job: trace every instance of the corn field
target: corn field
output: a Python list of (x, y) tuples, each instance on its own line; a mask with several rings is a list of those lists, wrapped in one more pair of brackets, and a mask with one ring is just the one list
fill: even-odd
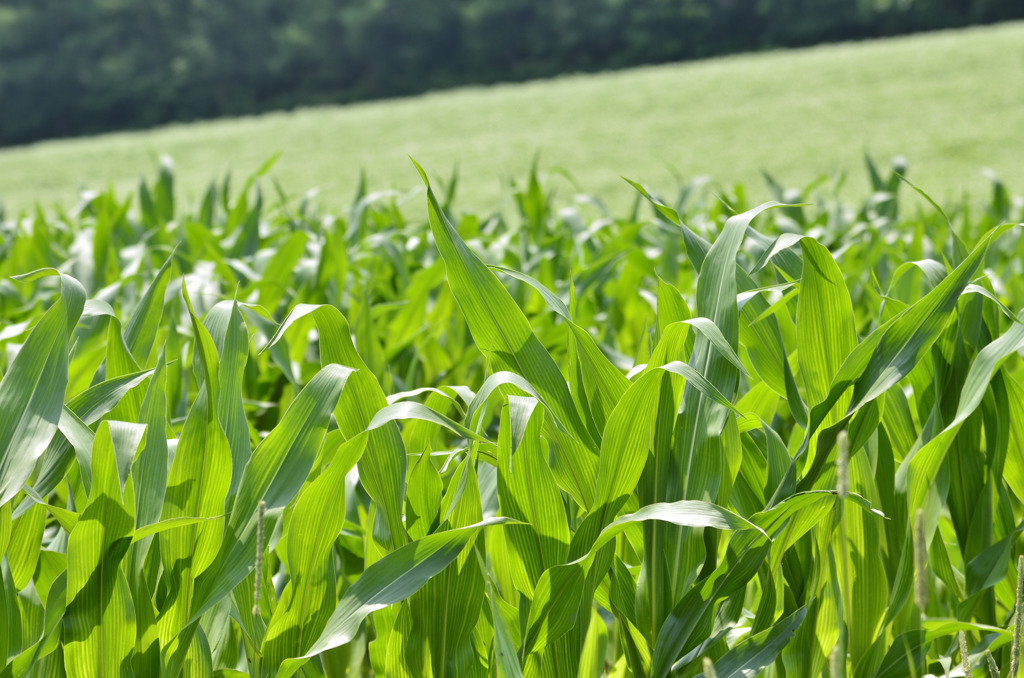
[(509, 189), (507, 206), (488, 215), (458, 212), (456, 175), (408, 192), (359, 190), (349, 209), (329, 214), (312, 195), (289, 197), (260, 171), (240, 186), (218, 180), (194, 207), (179, 206), (169, 163), (130, 196), (90, 192), (75, 208), (0, 218), (0, 661), (2, 676), (441, 677), (645, 678), (1018, 676), (1024, 540), (1024, 206), (995, 178), (986, 204), (964, 203), (943, 209), (901, 174), (868, 161), (869, 196), (857, 205), (840, 201), (838, 179), (791, 191), (767, 179), (775, 201), (754, 206), (742, 185), (724, 189), (695, 182), (666, 198), (639, 184), (631, 213), (610, 215), (598, 196), (556, 196), (567, 182), (533, 172)]

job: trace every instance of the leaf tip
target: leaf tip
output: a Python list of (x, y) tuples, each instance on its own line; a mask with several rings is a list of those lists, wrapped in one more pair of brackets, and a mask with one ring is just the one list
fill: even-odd
[(426, 187), (430, 190), (430, 183), (426, 173), (422, 166), (410, 155), (409, 158), (412, 163), (415, 167), (420, 175)]

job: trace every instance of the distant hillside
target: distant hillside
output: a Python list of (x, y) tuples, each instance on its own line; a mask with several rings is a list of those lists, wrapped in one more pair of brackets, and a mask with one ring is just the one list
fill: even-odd
[(400, 96), (457, 85), (517, 81), (572, 72), (604, 70), (748, 51), (878, 37), (1024, 18), (1024, 2), (1012, 0), (553, 0), (250, 0), (16, 0), (0, 5), (0, 145), (126, 129), (303, 106)]
[[(10, 215), (38, 202), (72, 207), (80, 187), (103, 188), (112, 183), (122, 192), (135, 188), (141, 175), (152, 175), (162, 152), (173, 157), (178, 167), (176, 187), (185, 203), (201, 198), (209, 180), (231, 171), (237, 183), (277, 152), (283, 153), (270, 175), (288, 192), (320, 186), (319, 200), (337, 208), (348, 205), (364, 168), (370, 189), (419, 187), (409, 155), (441, 174), (459, 166), (457, 205), (470, 209), (490, 209), (508, 194), (501, 183), (525, 178), (533, 154), (539, 151), (541, 169), (569, 168), (579, 188), (562, 176), (552, 176), (552, 185), (565, 200), (578, 190), (599, 195), (614, 208), (627, 209), (635, 195), (620, 174), (672, 192), (679, 176), (709, 175), (722, 182), (742, 182), (766, 200), (770, 197), (760, 171), (769, 170), (784, 186), (800, 188), (823, 174), (862, 166), (866, 151), (883, 164), (899, 153), (909, 160), (909, 178), (939, 198), (959, 199), (964, 191), (987, 199), (991, 184), (980, 170), (991, 167), (1018, 195), (1024, 188), (1021, 131), (1024, 127), (1024, 22), (899, 38), (748, 55), (483, 88), (467, 88), (409, 98), (246, 117), (0, 149), (0, 199)], [(857, 170), (843, 185), (849, 197), (867, 190), (865, 173)]]

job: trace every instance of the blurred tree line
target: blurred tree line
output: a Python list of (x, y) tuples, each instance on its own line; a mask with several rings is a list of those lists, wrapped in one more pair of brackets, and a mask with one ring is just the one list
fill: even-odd
[(409, 94), (451, 85), (527, 79), (570, 71), (586, 71), (703, 57), (731, 52), (883, 36), (1024, 17), (1022, 0), (0, 0), (0, 145), (201, 118), (242, 114), (272, 109)]

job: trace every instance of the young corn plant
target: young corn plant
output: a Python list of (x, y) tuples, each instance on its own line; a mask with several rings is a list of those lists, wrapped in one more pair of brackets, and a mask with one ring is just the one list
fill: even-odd
[(610, 215), (595, 196), (559, 206), (534, 167), (523, 186), (512, 186), (514, 212), (459, 214), (454, 210), (455, 176), (439, 197), (422, 168), (426, 203), (360, 188), (349, 210), (332, 214), (308, 198), (264, 194), (259, 172), (234, 193), (227, 181), (213, 185), (192, 212), (176, 203), (171, 164), (133, 196), (89, 193), (75, 209), (20, 216), (0, 223), (0, 658), (3, 676), (321, 676), (626, 678), (790, 676), (880, 678), (1018, 673), (1024, 572), (1024, 278), (1020, 203), (996, 180), (990, 202), (943, 211), (897, 167), (887, 173), (868, 160), (871, 197), (857, 206), (840, 201), (837, 181), (788, 192), (768, 178), (774, 202), (748, 205), (746, 190), (687, 185), (670, 201), (639, 184), (632, 214)]

